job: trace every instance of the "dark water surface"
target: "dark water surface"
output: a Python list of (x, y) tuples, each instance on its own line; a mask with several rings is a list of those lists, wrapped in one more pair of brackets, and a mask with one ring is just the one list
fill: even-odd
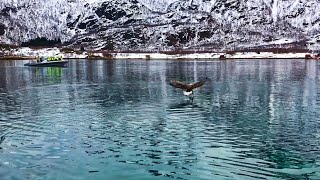
[[(99, 61), (71, 60), (68, 68), (34, 68), (22, 66), (27, 61), (0, 61), (0, 179), (121, 179), (192, 179), (320, 179), (320, 65), (318, 61), (292, 60), (248, 60), (226, 61), (149, 61), (139, 60)], [(208, 76), (211, 80), (195, 92), (195, 99), (193, 105), (183, 96), (181, 91), (168, 86), (169, 79), (176, 79), (193, 82)]]

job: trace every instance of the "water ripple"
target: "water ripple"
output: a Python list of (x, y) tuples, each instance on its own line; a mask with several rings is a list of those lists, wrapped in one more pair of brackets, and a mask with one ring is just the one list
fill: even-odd
[[(70, 68), (54, 70), (45, 68), (37, 69), (7, 67), (5, 75), (0, 77), (0, 175), (2, 179), (56, 179), (58, 174), (66, 179), (151, 179), (156, 178), (171, 179), (319, 179), (320, 158), (319, 153), (320, 144), (319, 123), (320, 111), (318, 69), (302, 60), (283, 61), (275, 60), (208, 62), (178, 61), (80, 61), (70, 61)], [(180, 79), (186, 81), (195, 81), (208, 76), (212, 81), (195, 91), (195, 98), (193, 103), (183, 96), (182, 92), (168, 85), (168, 79)]]

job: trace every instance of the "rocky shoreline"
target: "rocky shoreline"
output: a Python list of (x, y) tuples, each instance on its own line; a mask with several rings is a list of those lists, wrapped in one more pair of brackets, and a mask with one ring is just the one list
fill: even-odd
[(157, 60), (182, 60), (205, 59), (216, 59), (220, 60), (231, 59), (319, 59), (319, 53), (315, 52), (283, 52), (279, 53), (271, 52), (262, 52), (258, 51), (252, 52), (214, 52), (206, 51), (202, 52), (182, 51), (173, 51), (151, 52), (129, 52), (92, 51), (71, 51), (73, 50), (66, 51), (62, 49), (58, 48), (47, 48), (39, 49), (23, 48), (19, 48), (8, 51), (0, 51), (0, 60), (23, 60), (34, 59), (38, 56), (53, 56), (57, 55), (61, 56), (65, 59), (104, 59), (108, 60), (115, 59), (134, 59)]

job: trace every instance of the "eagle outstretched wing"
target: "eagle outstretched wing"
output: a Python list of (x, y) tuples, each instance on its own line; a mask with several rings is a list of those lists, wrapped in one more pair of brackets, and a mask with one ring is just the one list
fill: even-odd
[(199, 87), (203, 86), (206, 81), (207, 80), (201, 80), (203, 81), (199, 81), (190, 85), (189, 89), (191, 90)]
[(188, 86), (190, 85), (180, 82), (181, 81), (171, 80), (169, 84), (174, 87), (177, 88), (184, 89), (182, 90), (186, 90), (190, 87)]
[(196, 88), (203, 86), (205, 82), (206, 82), (208, 78), (205, 79), (201, 81), (195, 82), (197, 83), (187, 84), (179, 81), (173, 80), (170, 81), (170, 85), (176, 88), (179, 88), (186, 91), (191, 91)]

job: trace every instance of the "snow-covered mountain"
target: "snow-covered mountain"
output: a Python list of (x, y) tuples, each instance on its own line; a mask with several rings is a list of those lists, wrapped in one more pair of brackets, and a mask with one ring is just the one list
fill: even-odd
[(261, 46), (265, 47), (281, 40), (287, 44), (281, 45), (289, 47), (294, 45), (299, 47), (313, 49), (320, 49), (320, 0), (314, 0), (49, 0), (45, 1), (39, 0), (0, 0), (0, 43), (17, 44), (39, 37), (45, 37), (49, 39), (61, 39), (67, 46), (83, 46), (87, 48), (100, 49), (137, 50), (158, 50), (179, 48), (188, 49), (228, 49)]

